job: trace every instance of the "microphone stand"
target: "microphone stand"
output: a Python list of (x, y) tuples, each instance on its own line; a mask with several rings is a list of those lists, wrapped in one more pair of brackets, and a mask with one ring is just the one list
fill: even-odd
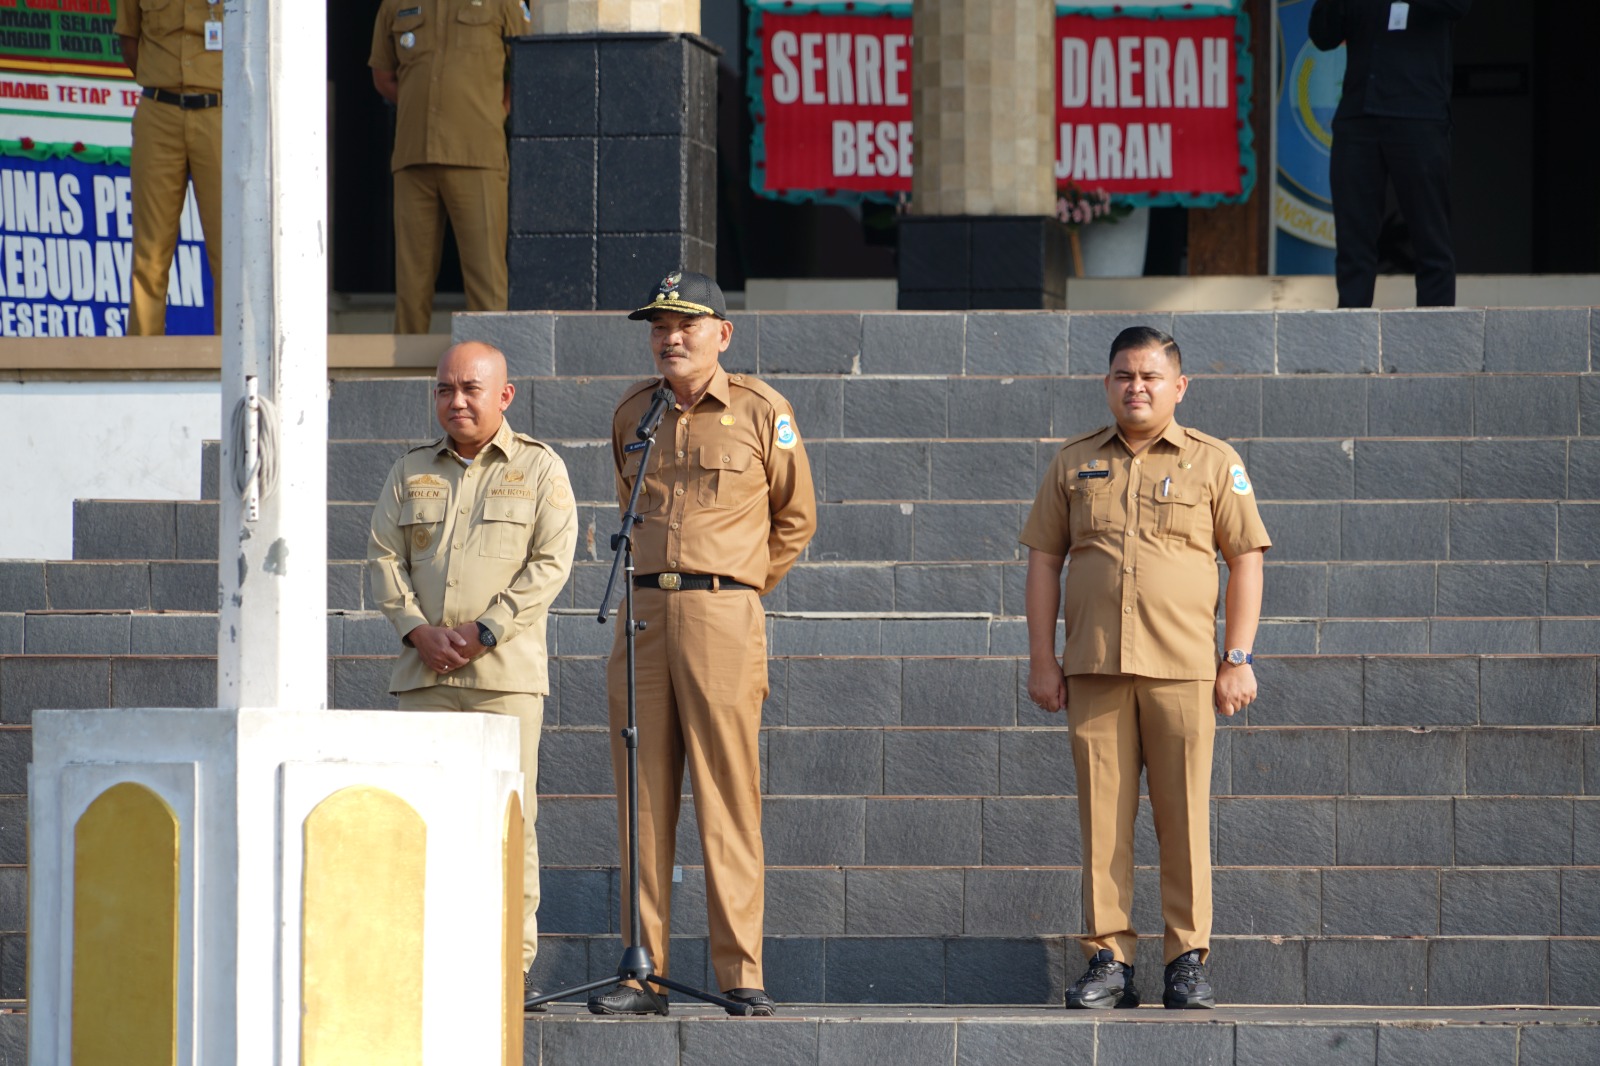
[(534, 1006), (636, 980), (652, 1003), (658, 1016), (668, 1014), (667, 1002), (651, 985), (661, 986), (723, 1008), (733, 1015), (749, 1016), (753, 1008), (656, 974), (649, 950), (642, 945), (642, 921), (639, 909), (640, 887), (639, 840), (637, 691), (635, 673), (636, 631), (646, 628), (647, 623), (634, 620), (633, 591), (634, 566), (632, 532), (639, 519), (636, 507), (655, 442), (654, 433), (670, 399), (670, 388), (664, 385), (655, 398), (667, 393), (667, 403), (655, 403), (635, 433), (644, 442), (636, 477), (619, 531), (609, 539), (615, 555), (596, 621), (604, 625), (620, 566), (627, 576), (624, 584), (622, 621), (626, 654), (627, 726), (619, 732), (626, 749), (626, 790), (628, 817), (629, 883), (626, 890), (631, 929), (616, 974), (534, 998), (527, 1006)]

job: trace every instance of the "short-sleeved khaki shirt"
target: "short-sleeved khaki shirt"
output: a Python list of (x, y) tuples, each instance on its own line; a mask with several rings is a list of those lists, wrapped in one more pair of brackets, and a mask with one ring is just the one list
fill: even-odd
[(394, 464), (379, 497), (371, 523), (367, 571), (377, 603), (402, 639), (420, 624), (452, 627), (471, 621), (481, 622), (496, 636), (497, 644), (468, 665), (443, 676), (432, 672), (408, 643), (402, 648), (391, 678), (391, 692), (441, 685), (547, 695), (546, 619), (549, 607), (565, 583), (572, 564), (577, 532), (576, 508), (564, 462), (547, 446), (504, 425), (471, 463), (464, 464), (445, 437), (411, 450)]
[(1065, 442), (1048, 469), (1019, 540), (1030, 548), (1067, 558), (1065, 600), (1066, 644), (1062, 667), (1065, 674), (1126, 674), (1165, 679), (1214, 679), (1218, 660), (1215, 619), (1219, 588), (1217, 552), (1229, 559), (1272, 544), (1259, 516), (1254, 491), (1238, 454), (1226, 442), (1173, 423), (1140, 454), (1133, 454), (1114, 425)]
[(369, 67), (398, 73), (398, 106), (392, 170), (422, 164), (501, 169), (507, 168), (504, 97), (507, 50), (505, 38), (532, 33), (519, 0), (383, 0), (375, 21)]
[[(638, 574), (669, 572), (718, 575), (755, 587), (765, 594), (778, 584), (815, 533), (817, 510), (809, 463), (790, 404), (774, 389), (749, 375), (727, 373), (719, 366), (704, 396), (688, 411), (673, 406), (662, 419), (637, 507), (641, 519), (635, 528), (635, 561)], [(635, 431), (662, 379), (652, 379), (632, 386), (614, 412), (612, 439), (619, 503), (625, 507), (638, 474), (641, 454)]]
[(140, 86), (178, 92), (222, 92), (223, 51), (205, 49), (205, 25), (208, 20), (224, 21), (224, 3), (209, 4), (204, 0), (120, 0), (114, 29), (117, 35), (139, 39), (135, 80)]

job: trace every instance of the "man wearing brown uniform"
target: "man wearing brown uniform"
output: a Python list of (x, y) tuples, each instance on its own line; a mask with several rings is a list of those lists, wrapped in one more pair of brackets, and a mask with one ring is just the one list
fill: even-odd
[(127, 334), (164, 336), (169, 272), (178, 239), (188, 184), (192, 175), (212, 281), (214, 330), (220, 332), (221, 203), (223, 4), (218, 0), (173, 0), (163, 5), (142, 4), (136, 0), (123, 0), (118, 6), (115, 28), (125, 62), (142, 88), (142, 97), (133, 117), (130, 169), (132, 205), (132, 278)]
[(544, 697), (548, 692), (546, 625), (548, 608), (567, 580), (577, 539), (576, 509), (564, 463), (547, 445), (512, 430), (503, 415), (515, 395), (501, 351), (485, 344), (469, 342), (450, 347), (439, 364), (435, 389), (436, 415), (446, 435), (409, 451), (395, 463), (379, 495), (371, 523), (367, 571), (373, 594), (403, 644), (389, 682), (401, 710), (470, 711), (511, 715), (519, 720), (524, 813), (523, 960), (525, 1000), (538, 995), (527, 974), (536, 953), (539, 865), (536, 835), (538, 756)]
[[(1209, 807), (1215, 712), (1230, 716), (1253, 701), (1256, 691), (1251, 651), (1259, 620), (1264, 550), (1271, 546), (1239, 455), (1225, 442), (1179, 425), (1173, 415), (1187, 388), (1177, 344), (1162, 331), (1135, 326), (1115, 338), (1105, 388), (1115, 424), (1067, 441), (1050, 464), (1020, 539), (1029, 549), (1026, 604), (1030, 649), (1029, 695), (1042, 710), (1067, 712), (1076, 771), (1083, 858), (1084, 947), (1091, 965), (1066, 994), (1067, 1007), (1136, 1007), (1140, 1001), (1133, 983), (1136, 934), (1132, 922), (1133, 840), (1141, 767), (1145, 769), (1159, 847), (1164, 939), (1164, 1006), (1210, 1008), (1215, 1000), (1205, 967), (1212, 921)], [(1219, 549), (1230, 570), (1225, 605), (1225, 655), (1219, 666), (1215, 629)], [(1065, 659), (1056, 659), (1056, 621), (1061, 615), (1061, 572), (1066, 560)]]
[(504, 124), (511, 100), (505, 76), (506, 38), (531, 32), (525, 8), (516, 0), (383, 0), (375, 24), (369, 62), (376, 91), (397, 108), (396, 137), (392, 157), (396, 270), (396, 334), (428, 332), (447, 216), (457, 239), (468, 311), (505, 310), (509, 282), (506, 259), (508, 164)]
[[(676, 401), (663, 418), (636, 509), (641, 519), (635, 528), (635, 614), (644, 625), (636, 644), (639, 808), (640, 908), (643, 942), (660, 974), (667, 974), (672, 874), (682, 778), (687, 760), (703, 848), (712, 963), (721, 991), (759, 1015), (772, 1015), (775, 1006), (764, 990), (762, 959), (764, 876), (758, 739), (762, 704), (768, 692), (765, 619), (760, 599), (784, 577), (815, 531), (816, 507), (810, 469), (789, 403), (770, 386), (744, 374), (728, 374), (718, 363), (733, 334), (720, 288), (705, 275), (674, 271), (630, 318), (650, 321), (650, 348), (661, 376), (629, 388), (613, 414), (612, 441), (619, 499), (625, 507), (640, 469), (635, 431), (662, 382), (670, 385)], [(614, 762), (624, 883), (628, 882), (626, 751), (619, 735), (628, 715), (624, 631), (619, 624), (607, 670)], [(591, 1012), (609, 1014), (650, 1013), (656, 1008), (650, 994), (625, 984), (588, 1002)], [(624, 899), (621, 928), (632, 924)]]

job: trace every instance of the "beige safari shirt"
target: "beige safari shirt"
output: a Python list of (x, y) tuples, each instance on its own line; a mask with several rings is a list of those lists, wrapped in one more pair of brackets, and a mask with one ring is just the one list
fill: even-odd
[[(635, 562), (638, 575), (666, 572), (716, 575), (756, 587), (764, 595), (785, 576), (816, 530), (816, 501), (808, 459), (789, 403), (772, 387), (746, 374), (729, 375), (719, 365), (706, 392), (690, 411), (672, 407), (661, 422), (637, 506), (641, 521), (635, 526)], [(612, 439), (619, 503), (625, 507), (639, 473), (640, 451), (635, 431), (662, 379), (653, 379), (631, 386), (614, 412)]]
[(507, 168), (504, 97), (507, 48), (504, 39), (533, 32), (519, 0), (382, 0), (374, 27), (369, 68), (398, 73), (398, 96), (395, 144), (391, 160), (391, 170), (422, 164), (501, 169)]
[(1067, 558), (1065, 600), (1066, 640), (1064, 674), (1126, 674), (1165, 679), (1214, 679), (1218, 660), (1215, 620), (1219, 588), (1217, 552), (1230, 559), (1271, 544), (1258, 512), (1254, 490), (1235, 449), (1218, 439), (1173, 423), (1139, 455), (1134, 455), (1113, 425), (1065, 442), (1048, 469), (1019, 540), (1030, 548)]
[(409, 643), (402, 649), (391, 678), (391, 691), (399, 692), (436, 685), (539, 694), (548, 694), (546, 619), (549, 606), (564, 585), (571, 567), (577, 535), (576, 507), (563, 461), (545, 444), (503, 426), (470, 464), (463, 464), (446, 437), (408, 451), (392, 468), (374, 510), (368, 548), (368, 577), (377, 602), (402, 639), (420, 624), (453, 627), (468, 621), (483, 622), (498, 643), (468, 665), (444, 675), (433, 673)]
[(135, 78), (140, 86), (178, 92), (221, 92), (223, 76), (222, 50), (208, 51), (205, 47), (205, 25), (208, 20), (223, 20), (223, 3), (208, 4), (205, 0), (119, 0), (115, 28), (116, 35), (136, 38), (139, 42)]

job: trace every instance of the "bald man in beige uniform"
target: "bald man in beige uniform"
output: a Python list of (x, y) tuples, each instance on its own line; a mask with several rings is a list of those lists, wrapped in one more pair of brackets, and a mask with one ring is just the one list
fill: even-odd
[(212, 281), (214, 331), (220, 333), (221, 202), (223, 3), (204, 0), (170, 0), (162, 5), (123, 0), (117, 6), (116, 30), (125, 60), (143, 91), (133, 119), (130, 169), (132, 204), (132, 275), (127, 333), (131, 335), (165, 335), (168, 281), (189, 182), (192, 176)]
[[(1077, 779), (1083, 862), (1084, 947), (1090, 967), (1066, 994), (1067, 1007), (1137, 1007), (1140, 1001), (1132, 980), (1136, 935), (1132, 920), (1133, 840), (1141, 767), (1145, 770), (1159, 845), (1164, 942), (1164, 1006), (1201, 1009), (1215, 1005), (1205, 965), (1212, 923), (1209, 802), (1216, 711), (1229, 716), (1255, 699), (1252, 648), (1259, 620), (1263, 553), (1270, 545), (1244, 465), (1228, 443), (1179, 425), (1173, 415), (1187, 388), (1177, 344), (1162, 331), (1134, 326), (1115, 338), (1105, 386), (1115, 424), (1067, 441), (1050, 464), (1020, 539), (1029, 549), (1026, 607), (1030, 646), (1029, 695), (1044, 711), (1067, 710)], [(1219, 550), (1231, 570), (1225, 605), (1225, 656), (1219, 665), (1215, 631)], [(1066, 564), (1065, 657), (1056, 659), (1055, 632), (1061, 613), (1061, 572)]]
[(376, 90), (398, 109), (392, 159), (396, 272), (396, 334), (427, 333), (432, 314), (433, 298), (442, 252), (446, 217), (456, 236), (469, 312), (505, 310), (508, 298), (507, 241), (508, 160), (504, 124), (511, 98), (505, 76), (508, 37), (532, 33), (526, 10), (518, 0), (383, 0), (375, 21), (369, 62)]
[[(640, 913), (644, 943), (659, 973), (667, 976), (672, 878), (683, 774), (687, 762), (702, 842), (712, 965), (722, 994), (762, 1016), (775, 1011), (763, 981), (764, 851), (761, 829), (759, 738), (761, 708), (768, 691), (765, 617), (760, 598), (785, 576), (816, 530), (816, 505), (809, 463), (789, 403), (772, 387), (745, 374), (727, 374), (718, 361), (733, 336), (720, 289), (705, 275), (674, 271), (630, 317), (649, 320), (651, 349), (661, 374), (627, 390), (613, 415), (612, 440), (619, 501), (625, 506), (640, 472), (635, 431), (663, 380), (672, 387), (676, 403), (663, 417), (637, 506), (640, 520), (634, 531), (636, 616), (646, 626), (637, 636), (636, 659), (639, 779)], [(626, 750), (619, 735), (628, 715), (624, 633), (619, 624), (607, 672), (624, 884), (628, 883)], [(636, 987), (625, 985), (588, 1003), (595, 1014), (651, 1013), (655, 1000)], [(622, 929), (632, 925), (624, 899)]]
[(446, 435), (406, 452), (392, 468), (378, 498), (370, 529), (367, 571), (373, 594), (402, 644), (389, 684), (402, 710), (471, 711), (506, 714), (519, 719), (524, 793), (523, 962), (525, 1001), (539, 994), (527, 974), (536, 954), (539, 863), (536, 834), (538, 757), (544, 697), (549, 693), (545, 627), (549, 607), (565, 583), (573, 560), (577, 531), (576, 508), (564, 463), (549, 446), (513, 430), (503, 417), (515, 394), (501, 352), (486, 344), (469, 342), (449, 348), (440, 362), (435, 387), (436, 414)]

